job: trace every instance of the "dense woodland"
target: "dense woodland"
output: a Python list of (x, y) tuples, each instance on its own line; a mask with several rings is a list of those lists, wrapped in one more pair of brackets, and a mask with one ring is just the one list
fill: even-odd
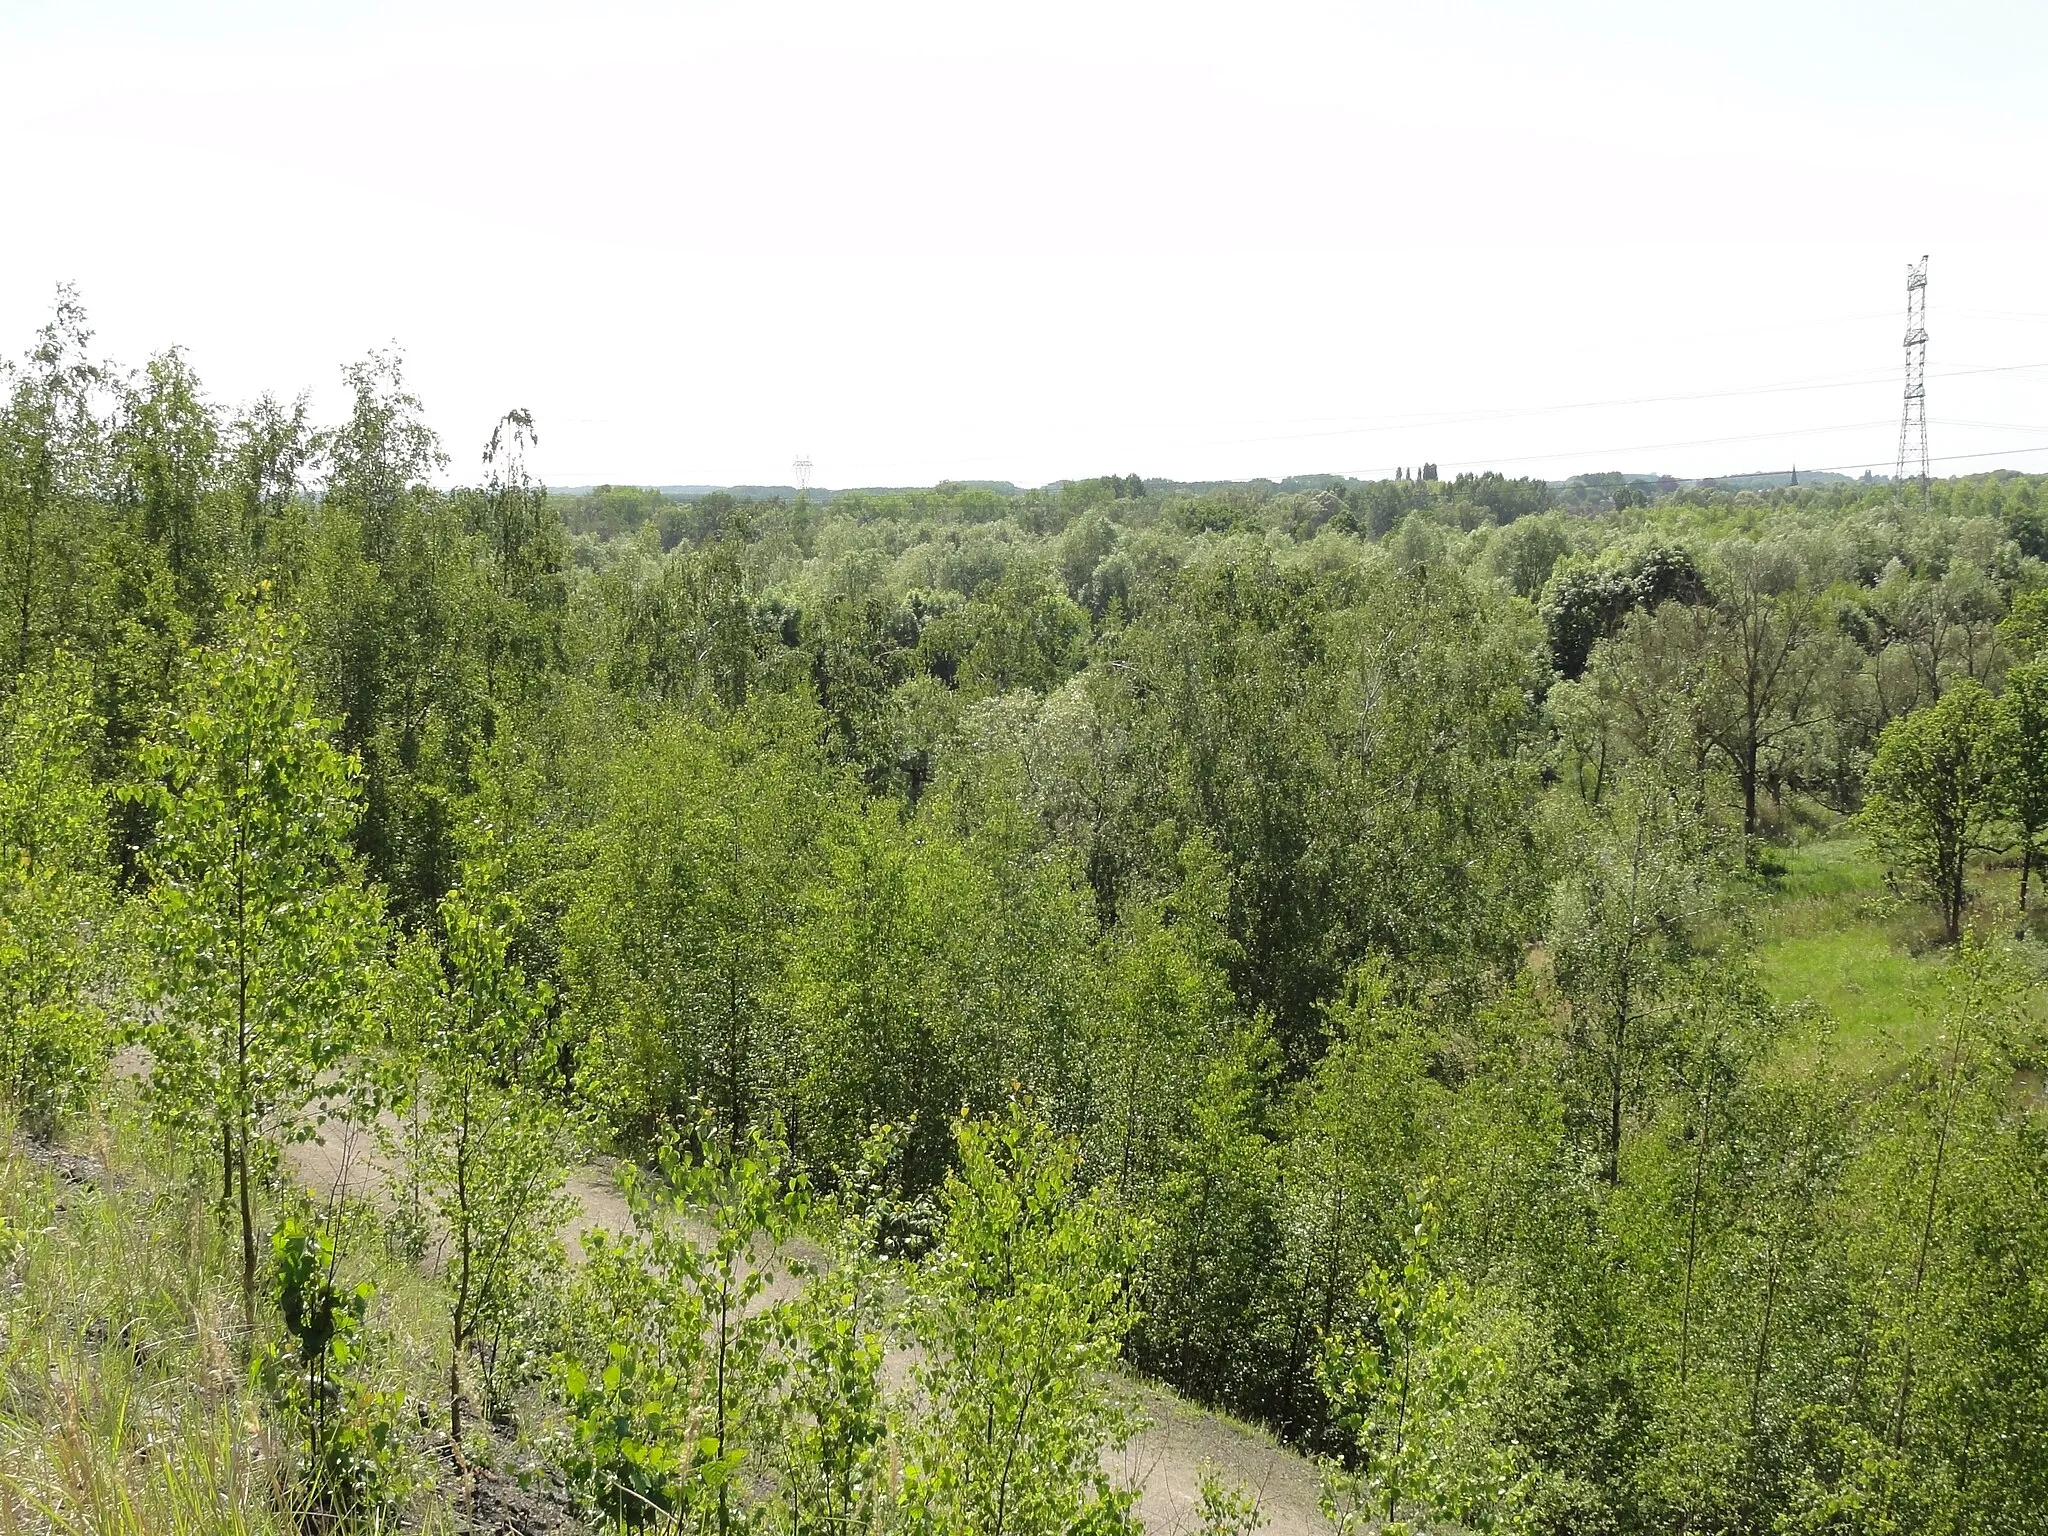
[[(448, 1438), (472, 1418), (554, 1413), (591, 1518), (692, 1529), (1119, 1530), (1130, 1516), (1099, 1468), (1113, 1361), (1325, 1457), (1328, 1508), (1348, 1530), (2038, 1532), (2048, 1509), (2048, 1159), (2032, 894), (2048, 824), (2048, 478), (1734, 491), (1460, 475), (1166, 491), (1125, 474), (1012, 493), (973, 486), (762, 501), (613, 489), (552, 496), (524, 468), (537, 424), (514, 410), (481, 447), (437, 441), (392, 355), (347, 368), (348, 414), (316, 423), (304, 399), (220, 405), (176, 350), (130, 372), (100, 359), (70, 298), (6, 377), (0, 428), (0, 1078), (25, 1134), (55, 1135), (104, 1111), (116, 1049), (151, 1062), (140, 1104), (211, 1208), (252, 1339), (271, 1338), (274, 1411), (299, 1415), (322, 1508), (360, 1512), (405, 1416), (348, 1384), (348, 1338), (377, 1326), (329, 1227), (280, 1194), (279, 1152), (329, 1114), (375, 1123), (412, 1193), (385, 1240), (447, 1234), (444, 1370), (409, 1389)], [(1805, 1046), (1826, 1024), (1761, 984), (1751, 957), (1788, 852), (1823, 834), (1863, 836), (1947, 963), (1946, 1000), (1915, 1048), (1871, 1072)], [(552, 1231), (562, 1169), (599, 1151), (642, 1166), (640, 1226), (565, 1267)], [(760, 1313), (749, 1243), (801, 1227), (837, 1256), (799, 1299)], [(885, 1337), (921, 1350), (910, 1396), (884, 1392)]]

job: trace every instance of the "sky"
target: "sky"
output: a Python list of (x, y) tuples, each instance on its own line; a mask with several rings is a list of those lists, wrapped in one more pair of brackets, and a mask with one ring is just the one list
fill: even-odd
[(1905, 264), (1929, 254), (1929, 413), (1936, 474), (2048, 467), (2047, 6), (1796, 0), (1201, 4), (523, 3), (0, 1), (0, 353), (24, 350), (62, 281), (77, 284), (105, 352), (129, 365), (180, 344), (222, 404), (308, 388), (321, 414), (342, 409), (341, 365), (395, 345), (461, 479), (504, 410), (531, 409), (540, 434), (532, 466), (553, 485), (787, 483), (800, 453), (826, 487), (1134, 473), (1185, 480), (1331, 472), (1376, 477), (1415, 463), (1550, 477), (1605, 470), (1697, 476), (1787, 468), (1889, 471), (1898, 442)]

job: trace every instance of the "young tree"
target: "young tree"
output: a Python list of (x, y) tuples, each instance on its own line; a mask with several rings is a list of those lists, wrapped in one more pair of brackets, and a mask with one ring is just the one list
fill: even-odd
[[(526, 468), (525, 451), (538, 441), (530, 411), (515, 408), (500, 419), (484, 449), (485, 485), (461, 497), (467, 529), (479, 539), (490, 595), (482, 605), (484, 691), (493, 712), (519, 701), (527, 690), (561, 664), (562, 630), (567, 594), (563, 532), (544, 487), (533, 481)], [(495, 719), (487, 721), (487, 732), (495, 728)]]
[(1221, 962), (1231, 948), (1221, 926), (1228, 892), (1212, 857), (1196, 846), (1184, 856), (1186, 870), (1181, 889), (1167, 902), (1128, 902), (1120, 921), (1099, 946), (1100, 966), (1091, 1033), (1090, 1127), (1086, 1142), (1091, 1176), (1115, 1181), (1121, 1201), (1133, 1209), (1147, 1205), (1167, 1168), (1171, 1144), (1186, 1125), (1197, 1088), (1225, 1042), (1234, 1005)]
[(1935, 897), (1949, 942), (1959, 940), (1967, 899), (1967, 864), (1971, 853), (1996, 850), (2000, 759), (1997, 703), (1981, 685), (1966, 679), (1955, 684), (1936, 703), (1892, 722), (1884, 730), (1867, 776), (1867, 801), (1857, 820), (1886, 858)]
[(230, 425), (225, 453), (227, 493), (235, 516), (233, 558), (248, 579), (281, 574), (289, 552), (283, 546), (283, 521), (302, 492), (302, 475), (313, 453), (313, 434), (308, 422), (309, 396), (303, 392), (287, 406), (267, 392)]
[(1103, 1467), (1104, 1449), (1120, 1444), (1133, 1426), (1105, 1377), (1132, 1319), (1122, 1275), (1135, 1232), (1101, 1195), (1080, 1197), (1075, 1186), (1079, 1150), (1047, 1129), (1028, 1109), (1015, 1105), (1001, 1118), (955, 1124), (960, 1170), (944, 1186), (944, 1229), (916, 1278), (913, 1322), (925, 1356), (913, 1369), (918, 1402), (902, 1434), (902, 1510), (907, 1531), (932, 1535), (971, 1530), (995, 1536), (1048, 1536), (1075, 1531), (1107, 1533), (1131, 1529), (1132, 1490), (1117, 1487)]
[(54, 315), (39, 333), (22, 366), (0, 369), (7, 396), (0, 406), (0, 579), (7, 606), (6, 666), (12, 674), (26, 670), (38, 652), (60, 637), (85, 552), (78, 522), (101, 466), (104, 430), (97, 407), (106, 372), (86, 354), (92, 333), (74, 289), (59, 288)]
[(12, 1101), (32, 1129), (47, 1130), (61, 1111), (76, 1107), (105, 1054), (104, 1025), (85, 987), (98, 924), (112, 911), (105, 796), (90, 774), (90, 738), (96, 724), (90, 712), (86, 671), (62, 652), (44, 669), (18, 678), (15, 691), (0, 704), (0, 1095)]
[(1654, 782), (1637, 779), (1613, 797), (1607, 813), (1587, 824), (1581, 859), (1556, 893), (1549, 941), (1555, 973), (1570, 1008), (1568, 1038), (1574, 1059), (1581, 1064), (1599, 1123), (1601, 1174), (1610, 1185), (1620, 1182), (1623, 1128), (1656, 1052), (1686, 949), (1685, 921), (1704, 909), (1709, 891), (1704, 867), (1711, 853), (1695, 817)]
[(296, 672), (289, 629), (261, 607), (237, 604), (226, 614), (220, 643), (190, 658), (175, 715), (141, 753), (150, 780), (138, 792), (160, 815), (157, 839), (145, 856), (157, 953), (159, 1015), (143, 1032), (154, 1054), (151, 1091), (164, 1117), (189, 1128), (210, 1127), (220, 1149), (223, 1199), (238, 1201), (245, 1322), (253, 1327), (257, 1253), (251, 1176), (274, 1143), (312, 1135), (315, 1101), (340, 1095), (330, 1075), (347, 1064), (366, 966), (381, 944), (378, 898), (353, 877), (346, 850), (356, 815), (351, 762), (333, 745)]
[(119, 501), (130, 510), (142, 537), (160, 550), (187, 613), (207, 613), (215, 604), (226, 542), (214, 498), (221, 451), (221, 425), (184, 353), (174, 348), (150, 360), (137, 386), (126, 391), (112, 443)]
[(804, 936), (798, 904), (806, 879), (816, 879), (820, 832), (844, 804), (845, 787), (811, 752), (741, 718), (718, 727), (665, 723), (617, 754), (616, 792), (593, 841), (595, 852), (564, 917), (565, 967), (573, 1012), (588, 1036), (582, 1071), (615, 1125), (636, 1131), (688, 1123), (693, 1102), (712, 1108), (725, 1136), (743, 1141), (755, 1125), (790, 1107), (802, 1031), (777, 1024), (773, 998), (792, 949)]
[[(630, 1528), (673, 1518), (684, 1528), (724, 1536), (748, 1528), (756, 1488), (751, 1475), (767, 1454), (765, 1435), (781, 1421), (765, 1408), (772, 1389), (769, 1367), (787, 1308), (768, 1297), (778, 1275), (790, 1267), (782, 1252), (810, 1206), (804, 1181), (785, 1179), (785, 1153), (757, 1133), (739, 1148), (719, 1145), (708, 1122), (700, 1126), (700, 1157), (686, 1158), (671, 1145), (661, 1151), (658, 1185), (629, 1173), (623, 1186), (634, 1217), (630, 1231), (587, 1235), (588, 1267), (579, 1281), (574, 1309), (582, 1314), (583, 1356), (566, 1361), (563, 1380), (577, 1448), (571, 1474), (601, 1511)], [(591, 1354), (604, 1357), (594, 1373), (585, 1362)]]
[(2030, 661), (2009, 669), (1996, 709), (1996, 793), (2000, 814), (2016, 831), (2022, 855), (2019, 907), (2023, 917), (2028, 907), (2030, 878), (2048, 828), (2048, 661)]
[(1323, 1508), (1342, 1533), (1374, 1531), (1393, 1536), (1452, 1529), (1479, 1532), (1517, 1529), (1528, 1476), (1524, 1460), (1498, 1424), (1496, 1400), (1509, 1372), (1504, 1343), (1511, 1341), (1516, 1322), (1439, 1264), (1433, 1251), (1439, 1236), (1438, 1211), (1426, 1192), (1410, 1201), (1410, 1224), (1402, 1239), (1400, 1271), (1374, 1264), (1360, 1286), (1359, 1303), (1370, 1326), (1337, 1334), (1329, 1340), (1321, 1374), (1350, 1444), (1349, 1465), (1325, 1471)]
[(1265, 1032), (1248, 1028), (1210, 1068), (1188, 1108), (1189, 1124), (1154, 1195), (1142, 1209), (1157, 1228), (1141, 1274), (1144, 1307), (1129, 1344), (1133, 1362), (1183, 1391), (1248, 1417), (1271, 1410), (1276, 1400), (1272, 1356), (1277, 1352), (1272, 1326), (1278, 1311), (1273, 1259), (1282, 1246), (1280, 1159), (1264, 1114), (1278, 1055)]
[[(465, 1352), (497, 1340), (519, 1295), (559, 1259), (565, 1124), (553, 1087), (557, 1059), (549, 1023), (552, 995), (545, 983), (533, 984), (507, 954), (518, 913), (484, 870), (442, 900), (439, 910), (440, 944), (424, 938), (409, 944), (402, 963), (412, 1057), (422, 1103), (396, 1139), (414, 1186), (428, 1193), (450, 1251), (446, 1267), (450, 1287), (449, 1434), (459, 1444), (462, 1434), (461, 1365)], [(486, 1404), (495, 1400), (500, 1349), (482, 1347)]]

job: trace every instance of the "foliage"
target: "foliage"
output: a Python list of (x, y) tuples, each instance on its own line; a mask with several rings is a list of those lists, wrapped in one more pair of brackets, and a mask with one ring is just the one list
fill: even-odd
[(508, 1337), (517, 1342), (521, 1300), (546, 1285), (560, 1264), (565, 1131), (558, 1100), (548, 987), (532, 985), (507, 953), (518, 914), (486, 870), (479, 870), (440, 903), (440, 944), (421, 937), (409, 942), (400, 961), (405, 1019), (400, 1044), (415, 1098), (392, 1140), (410, 1187), (421, 1192), (448, 1247), (445, 1268), (450, 1279), (449, 1433), (452, 1441), (462, 1438), (462, 1360), (472, 1349), (479, 1356), (486, 1413), (501, 1418)]
[(1473, 1531), (1518, 1530), (1525, 1470), (1515, 1447), (1503, 1439), (1494, 1420), (1494, 1404), (1510, 1366), (1496, 1337), (1507, 1324), (1487, 1313), (1463, 1280), (1438, 1273), (1433, 1252), (1440, 1214), (1426, 1194), (1413, 1202), (1398, 1275), (1376, 1265), (1366, 1273), (1359, 1296), (1371, 1333), (1337, 1334), (1329, 1342), (1322, 1372), (1348, 1439), (1343, 1467), (1325, 1472), (1323, 1506), (1340, 1531), (1372, 1528), (1392, 1536), (1451, 1527)]
[[(1923, 509), (1874, 482), (1758, 489), (1591, 474), (1554, 486), (1482, 474), (1190, 485), (1133, 476), (896, 491), (547, 494), (526, 469), (534, 418), (510, 410), (459, 485), (395, 354), (349, 367), (342, 419), (318, 422), (306, 396), (224, 408), (175, 348), (130, 371), (103, 360), (67, 292), (0, 403), (0, 1052), (31, 1130), (91, 1139), (112, 1023), (135, 1027), (152, 1103), (219, 1177), (244, 1287), (242, 1323), (215, 1326), (221, 1230), (177, 1194), (200, 1278), (160, 1294), (48, 1264), (60, 1211), (12, 1205), (0, 1240), (5, 1474), (76, 1529), (171, 1499), (109, 1415), (141, 1383), (214, 1439), (148, 1456), (227, 1493), (198, 1503), (268, 1520), (247, 1468), (254, 1402), (170, 1394), (123, 1335), (202, 1375), (256, 1325), (254, 1240), (283, 1154), (332, 1112), (389, 1111), (398, 1214), (384, 1234), (436, 1274), (386, 1266), (348, 1367), (371, 1393), (444, 1372), (467, 1467), (560, 1452), (606, 1517), (703, 1528), (1125, 1528), (1132, 1508), (1100, 1459), (1127, 1427), (1112, 1368), (1126, 1365), (1331, 1458), (1370, 1519), (1595, 1532), (2034, 1528), (2043, 1502), (2040, 1060), (2034, 906), (2048, 478), (1995, 474), (1933, 482)], [(590, 1245), (564, 1300), (551, 1285), (566, 1127), (589, 1124), (628, 1162), (671, 1151), (630, 1232)], [(2017, 933), (2007, 962), (1889, 899), (1864, 836), (1961, 936), (1976, 911)], [(155, 950), (149, 997), (129, 997), (125, 934)], [(561, 1355), (557, 1401), (527, 1391), (534, 1361)], [(1251, 1512), (1218, 1493), (1203, 1519), (1239, 1530)], [(465, 1422), (470, 1395), (520, 1443)]]
[[(808, 1202), (803, 1183), (782, 1183), (782, 1152), (758, 1134), (729, 1152), (700, 1139), (697, 1159), (664, 1147), (658, 1187), (629, 1175), (624, 1186), (635, 1220), (631, 1230), (586, 1237), (589, 1263), (576, 1285), (584, 1353), (563, 1361), (562, 1382), (576, 1447), (569, 1471), (587, 1499), (610, 1518), (634, 1527), (668, 1518), (721, 1533), (748, 1525), (751, 1504), (778, 1501), (752, 1480), (778, 1415), (764, 1411), (770, 1354), (779, 1331), (779, 1308), (760, 1305), (776, 1278), (776, 1265)], [(586, 1358), (601, 1348), (603, 1356), (594, 1373)]]
[(1105, 1532), (1129, 1529), (1132, 1491), (1116, 1487), (1102, 1467), (1102, 1450), (1129, 1435), (1131, 1419), (1102, 1375), (1115, 1358), (1131, 1316), (1122, 1274), (1135, 1233), (1100, 1193), (1083, 1197), (1074, 1187), (1079, 1155), (1019, 1103), (998, 1119), (955, 1126), (961, 1165), (942, 1191), (945, 1224), (917, 1276), (914, 1327), (925, 1354), (913, 1370), (920, 1404), (905, 1429), (902, 1447), (904, 1526), (908, 1531)]
[(295, 1347), (296, 1359), (269, 1349), (258, 1356), (252, 1370), (306, 1432), (302, 1474), (314, 1506), (337, 1516), (356, 1517), (377, 1512), (401, 1492), (402, 1462), (395, 1420), (399, 1403), (360, 1380), (355, 1369), (364, 1323), (375, 1288), (366, 1280), (347, 1287), (337, 1279), (342, 1252), (332, 1223), (312, 1224), (289, 1216), (271, 1236), (272, 1259), (280, 1318)]
[(0, 1093), (32, 1127), (47, 1134), (62, 1114), (80, 1110), (106, 1056), (108, 1028), (92, 989), (99, 976), (105, 930), (113, 910), (104, 790), (94, 780), (84, 747), (92, 726), (84, 668), (61, 654), (43, 672), (23, 676), (0, 708)]
[(181, 709), (141, 758), (152, 779), (136, 792), (160, 817), (157, 839), (146, 858), (161, 1014), (142, 1031), (153, 1055), (151, 1095), (165, 1120), (212, 1141), (222, 1157), (222, 1200), (238, 1202), (242, 1238), (245, 1317), (253, 1326), (256, 1255), (253, 1179), (274, 1140), (311, 1136), (315, 1100), (338, 1096), (332, 1073), (348, 1064), (363, 974), (380, 938), (376, 895), (349, 878), (345, 844), (356, 814), (349, 761), (335, 748), (298, 679), (286, 626), (259, 606), (230, 609), (220, 645), (194, 656), (181, 691)]
[(1928, 708), (1896, 720), (1885, 728), (1869, 773), (1869, 796), (1859, 821), (1888, 859), (1935, 898), (1949, 940), (1960, 937), (1967, 900), (1967, 866), (1970, 855), (1996, 847), (2000, 763), (1996, 706), (1988, 692), (1967, 680)]

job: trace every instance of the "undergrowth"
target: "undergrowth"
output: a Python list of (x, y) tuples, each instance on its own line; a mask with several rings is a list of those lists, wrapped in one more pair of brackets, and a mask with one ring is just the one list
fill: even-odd
[[(303, 1474), (303, 1451), (288, 1405), (271, 1400), (252, 1379), (249, 1361), (273, 1341), (243, 1335), (235, 1258), (205, 1187), (137, 1126), (101, 1127), (68, 1159), (52, 1158), (0, 1121), (0, 1536), (284, 1536), (331, 1524)], [(364, 1241), (350, 1268), (387, 1312), (364, 1336), (359, 1375), (364, 1388), (396, 1402), (407, 1373), (420, 1367), (411, 1329), (391, 1326), (412, 1304), (405, 1274)], [(390, 1495), (361, 1510), (358, 1529), (403, 1523), (430, 1529), (448, 1524), (429, 1477), (392, 1478)], [(274, 1308), (260, 1327), (276, 1332)]]

